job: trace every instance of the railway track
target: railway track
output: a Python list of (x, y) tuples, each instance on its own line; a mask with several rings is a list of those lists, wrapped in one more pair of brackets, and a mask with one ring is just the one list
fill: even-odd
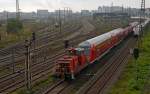
[[(21, 49), (24, 44), (24, 42), (20, 42), (16, 44), (4, 49), (0, 50), (0, 57), (3, 56), (1, 57), (6, 56), (10, 54), (11, 54), (11, 50), (15, 48), (20, 48), (21, 46)], [(42, 29), (42, 30), (39, 30), (39, 31), (44, 33), (39, 35), (37, 36), (39, 39), (40, 40), (44, 38), (44, 39), (47, 38), (46, 36), (48, 36), (49, 38), (49, 35), (52, 35), (50, 37), (55, 36), (60, 34), (59, 33), (59, 32), (52, 31), (50, 32), (44, 32), (42, 31), (45, 30), (43, 31), (48, 31), (48, 29)], [(80, 22), (74, 22), (72, 26), (72, 24), (65, 25), (64, 30), (65, 31), (71, 31), (74, 27), (75, 26), (81, 26), (81, 24), (77, 24)]]
[(41, 92), (41, 94), (58, 94), (62, 92), (60, 91), (63, 91), (68, 85), (68, 83), (63, 80), (62, 80), (58, 81), (58, 82), (54, 84), (45, 91)]
[[(5, 91), (12, 91), (11, 87), (12, 87), (13, 85), (14, 88), (16, 84), (17, 87), (16, 86), (16, 90), (18, 88), (24, 85), (20, 85), (19, 84), (20, 83), (24, 81), (22, 80), (20, 81), (19, 81), (16, 83), (14, 83), (14, 86), (13, 84), (9, 85), (8, 86), (5, 84), (2, 85), (6, 86), (8, 87), (6, 87), (2, 90)], [(38, 78), (42, 77), (40, 76), (36, 76), (36, 74), (40, 74), (38, 75), (45, 73), (46, 71), (47, 70), (53, 68), (51, 67), (49, 68), (44, 70), (44, 71), (37, 73), (36, 72), (34, 76), (33, 74), (34, 78), (32, 78), (38, 80)], [(40, 68), (41, 70), (48, 66), (51, 66), (46, 64), (44, 66)], [(10, 81), (8, 80), (10, 79), (14, 76), (12, 76), (11, 75), (8, 79), (7, 77), (7, 81)], [(32, 66), (34, 67), (36, 68), (34, 69), (38, 69), (33, 71), (37, 72), (35, 71), (40, 70), (35, 67), (37, 66)], [(14, 77), (16, 77), (15, 75), (19, 76), (21, 76), (17, 73), (13, 75), (15, 76)], [(78, 44), (81, 40), (78, 40), (77, 42)], [(5, 77), (3, 81), (0, 82), (6, 81), (5, 79), (6, 79)], [(11, 81), (10, 82), (4, 82), (6, 83), (10, 83)], [(38, 66), (40, 66), (43, 64), (41, 63), (42, 64)], [(22, 73), (23, 75), (23, 72), (19, 72)], [(83, 38), (81, 38), (82, 39), (83, 41)], [(18, 84), (19, 86), (19, 87), (17, 85)], [(21, 79), (21, 78), (20, 77), (20, 79)], [(33, 83), (34, 83), (34, 82), (33, 81)], [(10, 90), (8, 90), (8, 89), (9, 89)]]
[[(10, 55), (0, 59), (1, 64), (1, 68), (2, 67), (6, 66), (4, 65), (8, 66), (13, 64), (11, 63), (15, 63), (18, 62), (23, 61), (24, 57), (21, 55), (25, 55), (22, 53), (25, 53), (25, 49), (24, 46), (20, 49), (22, 49), (22, 51), (18, 49), (16, 49), (14, 50), (18, 52), (15, 53), (19, 53), (22, 57), (18, 56), (20, 55), (17, 55), (13, 54), (15, 55)], [(54, 40), (58, 38), (58, 37), (52, 34), (53, 35), (47, 36), (45, 37), (41, 39), (42, 38), (39, 39), (37, 40), (38, 42), (36, 42), (36, 47), (39, 47), (34, 50), (34, 49), (35, 48), (31, 48), (33, 49), (31, 52), (32, 54), (35, 50), (38, 51), (38, 50), (41, 51), (41, 49), (42, 49), (47, 46), (53, 45), (53, 43), (61, 40), (61, 38), (58, 39), (60, 40), (52, 41)], [(72, 31), (75, 31), (79, 29), (81, 27), (77, 27)], [(43, 44), (45, 45), (41, 46), (40, 47), (40, 43), (43, 43), (41, 45)], [(14, 59), (14, 62), (12, 59), (16, 57), (18, 59)], [(52, 36), (54, 37), (51, 37)], [(41, 40), (39, 41), (38, 40)], [(3, 65), (5, 66), (2, 66)]]
[[(35, 79), (37, 81), (38, 79), (42, 78), (42, 75), (46, 74), (46, 73), (50, 73), (51, 71), (49, 72), (47, 70), (50, 69), (50, 68), (47, 68), (47, 69), (43, 70), (41, 72), (38, 73), (35, 73), (35, 75), (33, 79)], [(15, 91), (17, 88), (20, 88), (22, 84), (20, 84), (20, 85), (19, 84), (14, 84), (14, 85), (12, 85), (13, 87), (15, 87)], [(45, 66), (49, 66), (46, 64), (44, 66), (38, 69), (38, 68), (35, 67), (38, 71), (39, 69), (43, 69)], [(7, 91), (9, 89), (11, 91), (12, 91), (11, 88), (10, 88), (11, 86), (9, 88), (7, 88)], [(20, 83), (23, 82), (23, 80), (21, 82), (17, 82)], [(36, 75), (36, 74), (39, 74), (39, 75)], [(18, 74), (16, 74), (17, 76)], [(19, 85), (18, 87), (17, 85)], [(75, 43), (75, 40), (74, 43)], [(34, 83), (34, 80), (33, 83)], [(40, 64), (39, 65), (40, 66)], [(35, 70), (35, 71), (37, 71)], [(82, 38), (81, 38), (82, 39)], [(81, 41), (81, 40), (80, 41)], [(78, 43), (79, 43), (79, 42)], [(41, 64), (42, 65), (42, 64)], [(52, 67), (51, 68), (52, 68)], [(23, 74), (23, 73), (22, 73)], [(36, 79), (37, 79), (37, 80)]]
[[(1, 54), (0, 55), (4, 57), (1, 57), (0, 60), (1, 64), (2, 62), (5, 63), (11, 63), (12, 61), (12, 54), (11, 56), (12, 52), (12, 48), (13, 49), (18, 52), (14, 52), (16, 53), (20, 53), (24, 50), (25, 50), (24, 46), (24, 42), (20, 42), (22, 43), (17, 43), (17, 44), (11, 47), (1, 50), (0, 49)], [(59, 37), (55, 35), (60, 35), (59, 32), (48, 32), (46, 33), (42, 34), (44, 35), (38, 36), (39, 38), (35, 41), (38, 41), (34, 43), (36, 43), (36, 47), (37, 46), (44, 44), (44, 45), (49, 42), (55, 39), (57, 38), (55, 37)], [(64, 30), (67, 31), (73, 31), (73, 32), (79, 29), (81, 25), (77, 25), (75, 28), (74, 25), (69, 26), (69, 24), (66, 29), (66, 26)]]
[[(48, 33), (47, 36), (45, 36), (38, 39), (36, 41), (38, 42), (35, 42), (36, 43), (36, 46), (39, 46), (42, 45), (43, 43), (44, 45), (56, 39), (56, 38), (58, 38), (58, 36), (56, 36), (56, 33), (54, 34), (53, 33), (49, 35)], [(5, 63), (10, 63), (10, 62), (13, 62), (11, 61), (12, 55), (8, 55), (6, 57), (0, 59), (0, 62), (3, 62), (5, 64)], [(25, 51), (25, 48), (24, 48), (24, 43), (21, 48), (16, 47), (16, 49), (13, 50), (17, 51), (16, 53), (23, 53)], [(79, 29), (79, 28), (82, 28), (77, 26), (74, 30), (70, 30), (73, 31), (73, 32)], [(38, 48), (40, 49), (45, 46), (41, 46), (41, 48)], [(14, 57), (18, 57), (14, 55)], [(57, 32), (57, 35), (59, 32)], [(71, 27), (72, 29), (73, 27)], [(10, 50), (9, 52), (11, 52)], [(18, 48), (18, 49), (17, 49)]]
[[(0, 88), (0, 92), (12, 92), (19, 88), (23, 87), (24, 85), (24, 81), (25, 83), (24, 78), (24, 70), (21, 70), (19, 73), (13, 74), (12, 75), (7, 77), (7, 78), (8, 79), (4, 78), (0, 80), (1, 83)], [(48, 61), (44, 63), (36, 66), (32, 66), (34, 67), (38, 67), (36, 68), (32, 68), (31, 66), (32, 78), (32, 82), (34, 83), (44, 75), (44, 74), (47, 75), (47, 73), (52, 73), (53, 71), (53, 69), (52, 69), (55, 63), (55, 61), (56, 59), (61, 57), (61, 56), (65, 54), (58, 54), (60, 55), (56, 55), (58, 56), (56, 57), (52, 59), (52, 58), (48, 60), (46, 60)]]
[(129, 51), (130, 48), (134, 46), (135, 42), (135, 39), (131, 38), (128, 42), (126, 46), (121, 49), (121, 51), (108, 61), (107, 64), (104, 65), (103, 68), (100, 69), (93, 78), (80, 89), (76, 94), (103, 94), (104, 89), (105, 91), (106, 86), (108, 83), (109, 82), (110, 82), (112, 78), (118, 70), (119, 71), (120, 71), (119, 68), (124, 65), (125, 65), (128, 59)]
[[(45, 64), (46, 64), (51, 60), (57, 59), (57, 57), (59, 57), (63, 55), (64, 53), (64, 51), (61, 52), (51, 57), (47, 58), (46, 62), (42, 63), (41, 62), (30, 65), (33, 66), (30, 68), (35, 69), (37, 68), (35, 67), (41, 66)], [(0, 79), (0, 83), (10, 79), (17, 75), (18, 75), (24, 72), (24, 69), (20, 70), (15, 72), (17, 73), (12, 74), (14, 73), (1, 77)]]
[[(77, 94), (94, 94), (92, 93), (100, 94), (95, 90), (92, 89), (97, 89), (101, 88), (102, 89), (100, 90), (105, 89), (101, 87), (104, 87), (109, 79), (112, 75), (113, 77), (113, 72), (117, 71), (118, 67), (122, 65), (122, 61), (127, 60), (125, 56), (129, 53), (128, 49), (134, 45), (135, 40), (134, 40), (131, 42), (132, 39), (130, 39), (127, 43), (127, 45), (126, 46), (121, 48), (122, 49), (116, 52), (119, 53), (112, 57), (111, 58), (107, 63), (105, 63), (101, 70), (97, 72), (96, 77), (95, 76), (89, 81), (90, 83), (84, 85), (84, 88), (81, 88)], [(72, 94), (70, 90), (72, 89), (72, 85), (70, 83), (68, 84), (67, 82), (67, 85), (64, 81), (63, 83), (59, 84), (59, 87), (58, 85), (52, 88), (51, 89), (51, 85), (47, 90), (46, 88), (45, 93), (42, 94)], [(82, 77), (81, 78), (77, 78), (77, 80), (81, 80), (86, 78)], [(97, 83), (97, 81), (98, 81), (101, 80), (101, 83)], [(97, 85), (97, 87), (92, 87), (95, 85)], [(109, 76), (106, 80), (107, 75), (108, 77), (110, 74), (110, 77)], [(120, 62), (116, 64), (115, 63), (115, 62)], [(90, 75), (88, 79), (91, 77)], [(40, 94), (42, 93), (37, 93)], [(100, 85), (102, 86), (99, 86)], [(92, 91), (94, 92), (91, 92)]]
[[(43, 49), (42, 51), (43, 48), (45, 52), (47, 48), (46, 46), (48, 46), (52, 43), (48, 44), (47, 44), (37, 49), (35, 49), (36, 54), (39, 54), (38, 58), (37, 56), (35, 57), (39, 59), (36, 60), (39, 61), (43, 60), (42, 59), (40, 59), (44, 57), (40, 55), (44, 54), (43, 53)], [(21, 59), (14, 63), (16, 64), (14, 65), (21, 64), (20, 62), (24, 63), (22, 62), (24, 62), (24, 57), (21, 57), (23, 58), (19, 58)], [(7, 66), (11, 66), (13, 64), (11, 63), (12, 64), (7, 64)], [(63, 44), (60, 46), (63, 47)], [(35, 62), (37, 63), (39, 62)], [(18, 71), (17, 69), (16, 71)], [(45, 50), (45, 48), (46, 48), (46, 49)], [(39, 52), (38, 53), (38, 51), (39, 51)]]

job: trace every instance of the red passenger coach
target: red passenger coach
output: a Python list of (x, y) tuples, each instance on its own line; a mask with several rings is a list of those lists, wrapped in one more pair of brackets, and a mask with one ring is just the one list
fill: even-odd
[(74, 79), (76, 74), (80, 72), (82, 70), (89, 65), (93, 63), (98, 59), (102, 57), (104, 55), (112, 48), (118, 44), (132, 32), (135, 25), (130, 25), (124, 29), (120, 28), (113, 30), (107, 33), (103, 34), (99, 36), (85, 41), (79, 44), (77, 48), (71, 48), (67, 50), (68, 54), (65, 56), (59, 59), (56, 63), (56, 68), (55, 72), (57, 76), (61, 77)]

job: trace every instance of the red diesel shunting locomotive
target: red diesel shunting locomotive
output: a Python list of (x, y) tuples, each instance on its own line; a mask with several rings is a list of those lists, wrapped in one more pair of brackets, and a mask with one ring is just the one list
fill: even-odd
[(94, 62), (95, 61), (104, 55), (112, 48), (116, 45), (118, 44), (131, 33), (133, 32), (133, 29), (137, 27), (138, 23), (133, 23), (135, 24), (131, 24), (127, 27), (123, 29), (121, 28), (116, 29), (107, 33), (103, 34), (99, 36), (85, 41), (78, 45), (78, 48), (72, 48), (68, 49), (68, 55), (64, 56), (57, 61), (56, 64), (55, 72), (56, 76), (64, 77), (64, 78), (68, 77), (72, 79), (74, 79), (76, 74), (80, 72), (83, 69)]

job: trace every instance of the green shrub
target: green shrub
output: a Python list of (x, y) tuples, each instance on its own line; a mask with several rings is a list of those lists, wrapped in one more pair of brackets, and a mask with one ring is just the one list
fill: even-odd
[(9, 19), (7, 25), (7, 32), (17, 32), (22, 30), (23, 26), (22, 22), (18, 20), (14, 19)]

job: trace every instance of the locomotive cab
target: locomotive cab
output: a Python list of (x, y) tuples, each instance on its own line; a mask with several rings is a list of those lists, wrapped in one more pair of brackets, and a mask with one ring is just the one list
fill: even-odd
[(67, 50), (67, 55), (72, 56), (76, 55), (76, 52), (74, 48), (70, 48), (68, 49)]
[(65, 78), (65, 79), (68, 78), (74, 79), (75, 78), (74, 76), (78, 71), (79, 66), (83, 64), (84, 64), (85, 60), (84, 53), (83, 55), (84, 51), (85, 50), (78, 48), (71, 48), (67, 50), (67, 55), (59, 59), (56, 63), (56, 68), (55, 72), (56, 70), (56, 75), (60, 77)]
[(84, 49), (82, 48), (71, 48), (67, 50), (68, 55), (73, 56), (80, 56), (84, 54)]
[(82, 48), (76, 48), (76, 54), (78, 57), (78, 66), (84, 65), (87, 60), (86, 61), (86, 57), (84, 53), (85, 53), (85, 50)]

